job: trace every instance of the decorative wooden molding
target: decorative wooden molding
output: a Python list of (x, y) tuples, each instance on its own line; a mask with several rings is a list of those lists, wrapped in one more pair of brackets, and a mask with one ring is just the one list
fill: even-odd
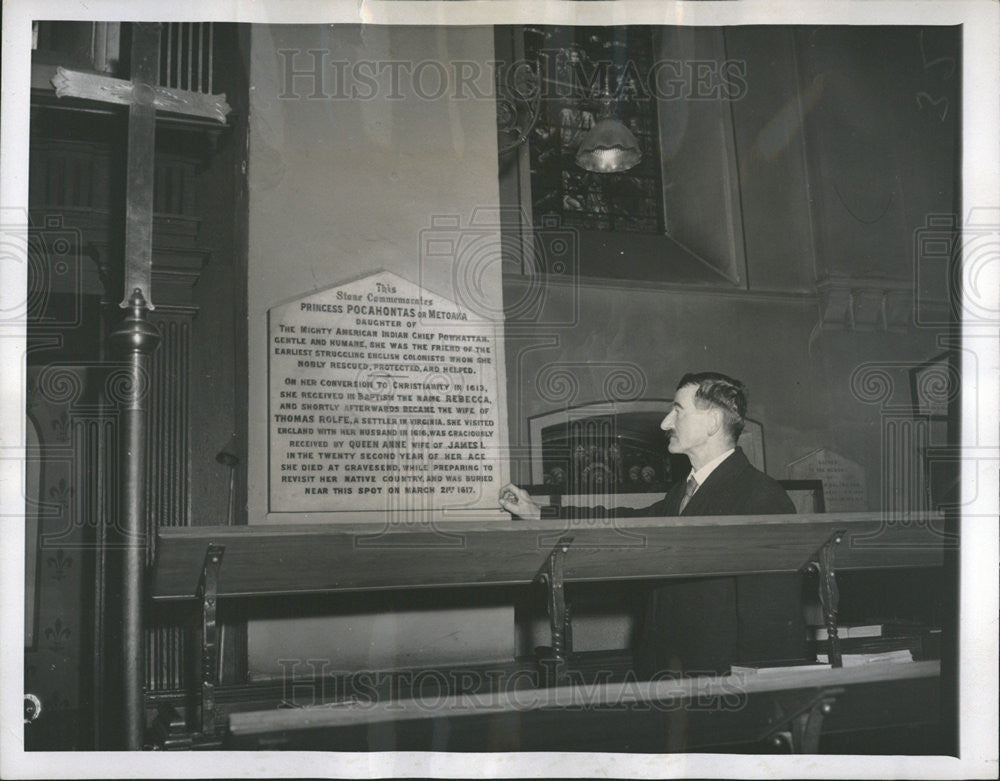
[(58, 66), (54, 77), (50, 80), (58, 98), (71, 97), (96, 100), (124, 105), (141, 104), (151, 105), (161, 111), (170, 111), (209, 118), (224, 124), (231, 108), (226, 101), (225, 94), (213, 95), (135, 83), (106, 76), (69, 70)]
[(193, 290), (210, 258), (210, 251), (170, 247), (154, 248), (152, 273), (153, 285), (161, 302), (157, 307), (157, 311), (162, 306), (173, 312), (187, 311), (192, 315), (198, 311), (193, 295)]
[[(914, 327), (916, 314), (913, 285), (911, 281), (876, 278), (858, 278), (830, 276), (817, 281), (822, 327), (831, 330), (878, 331), (900, 330)], [(920, 301), (921, 308), (938, 302)], [(942, 300), (940, 306), (947, 306)]]

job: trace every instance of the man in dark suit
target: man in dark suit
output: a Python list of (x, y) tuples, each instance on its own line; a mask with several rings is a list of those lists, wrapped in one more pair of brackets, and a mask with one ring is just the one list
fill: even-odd
[[(806, 639), (800, 578), (796, 575), (780, 574), (674, 580), (653, 590), (643, 635), (636, 652), (636, 667), (647, 677), (665, 670), (682, 673), (725, 673), (732, 664), (770, 660), (795, 660), (805, 658)], [(643, 509), (563, 508), (563, 515), (649, 516), (760, 515), (794, 513), (794, 505), (777, 482), (752, 466), (736, 443), (743, 428), (747, 406), (747, 389), (741, 382), (718, 373), (686, 374), (677, 386), (673, 407), (660, 426), (669, 436), (669, 452), (688, 456), (692, 468), (686, 480), (674, 486), (661, 501)], [(542, 510), (523, 490), (510, 484), (501, 490), (500, 506), (521, 518), (539, 518)]]

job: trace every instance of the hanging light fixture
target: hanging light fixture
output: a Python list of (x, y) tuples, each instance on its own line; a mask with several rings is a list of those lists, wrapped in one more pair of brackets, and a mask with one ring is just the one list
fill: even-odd
[(608, 114), (599, 118), (597, 122), (584, 138), (576, 154), (575, 161), (581, 168), (592, 172), (605, 173), (623, 172), (633, 167), (640, 162), (642, 155), (634, 135), (619, 121)]
[(642, 155), (637, 139), (622, 122), (612, 116), (612, 101), (609, 69), (605, 74), (604, 92), (600, 100), (600, 110), (597, 121), (582, 140), (575, 157), (575, 163), (585, 170), (600, 173), (614, 173), (629, 170), (640, 162)]

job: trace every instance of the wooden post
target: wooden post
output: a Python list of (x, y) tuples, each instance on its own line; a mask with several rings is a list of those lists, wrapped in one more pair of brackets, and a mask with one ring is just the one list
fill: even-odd
[(145, 597), (146, 515), (146, 447), (147, 433), (145, 423), (149, 382), (149, 358), (160, 342), (159, 332), (148, 320), (148, 306), (137, 288), (129, 300), (130, 311), (110, 336), (111, 346), (127, 358), (129, 387), (122, 401), (120, 458), (121, 462), (122, 498), (120, 523), (123, 579), (121, 640), (122, 646), (123, 702), (125, 747), (133, 750), (142, 749), (145, 727), (144, 709), (145, 657), (144, 648), (143, 601)]

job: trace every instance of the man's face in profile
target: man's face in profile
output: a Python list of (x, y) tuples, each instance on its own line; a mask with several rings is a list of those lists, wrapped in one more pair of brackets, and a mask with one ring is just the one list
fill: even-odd
[(687, 385), (677, 389), (672, 409), (660, 424), (661, 429), (669, 433), (668, 450), (675, 454), (688, 454), (694, 449), (707, 442), (713, 421), (711, 406), (701, 408), (696, 405), (695, 394), (697, 387), (693, 385)]

